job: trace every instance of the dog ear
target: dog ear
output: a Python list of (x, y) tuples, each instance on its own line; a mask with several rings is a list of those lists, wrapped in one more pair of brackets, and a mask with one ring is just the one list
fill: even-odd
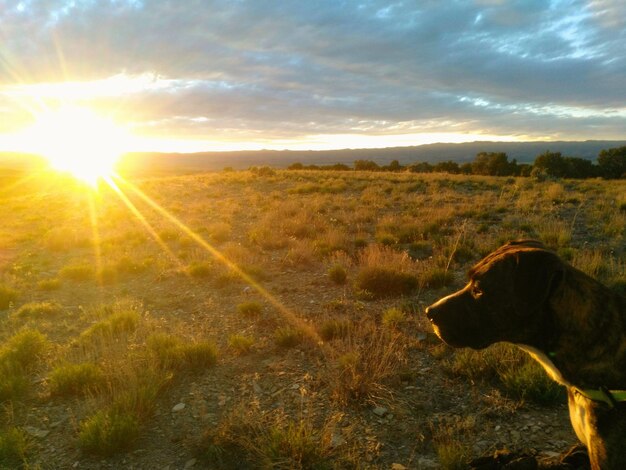
[(547, 302), (554, 293), (563, 283), (565, 268), (561, 260), (553, 253), (542, 250), (519, 252), (515, 259), (516, 265), (514, 277), (514, 286), (515, 304), (520, 306), (520, 314), (529, 313), (535, 311)]

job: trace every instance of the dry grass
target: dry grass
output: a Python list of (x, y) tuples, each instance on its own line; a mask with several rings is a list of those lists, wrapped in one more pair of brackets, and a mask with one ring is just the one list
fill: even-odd
[[(177, 427), (156, 411), (181, 397), (202, 396), (214, 425), (205, 450), (225, 466), (238, 451), (270, 468), (311, 468), (313, 459), (329, 466), (336, 458), (350, 468), (388, 468), (401, 454), (408, 469), (416, 432), (442, 410), (407, 406), (395, 423), (406, 423), (406, 429), (387, 429), (365, 410), (377, 403), (400, 409), (416, 400), (420, 387), (434, 386), (443, 404), (461, 414), (474, 407), (455, 408), (468, 392), (510, 400), (513, 420), (521, 403), (532, 400), (553, 403), (555, 399), (543, 373), (518, 353), (501, 348), (475, 353), (451, 352), (435, 341), (421, 318), (424, 306), (461, 285), (471, 264), (510, 238), (540, 238), (579, 268), (619, 290), (626, 291), (625, 245), (626, 185), (624, 181), (538, 181), (534, 179), (398, 173), (257, 170), (165, 177), (133, 182), (154, 204), (122, 184), (125, 193), (144, 220), (139, 220), (110, 188), (91, 196), (68, 181), (45, 180), (25, 193), (19, 188), (0, 196), (2, 210), (10, 214), (0, 231), (0, 398), (8, 412), (0, 416), (0, 440), (13, 460), (7, 465), (36, 464), (47, 454), (47, 444), (26, 439), (21, 429), (60, 408), (68, 409), (75, 427), (51, 428), (47, 443), (67, 451), (110, 455), (131, 449), (140, 441), (152, 455), (181, 444), (147, 430), (157, 423), (167, 432)], [(467, 456), (474, 428), (462, 420), (425, 434), (423, 451), (447, 468), (453, 468)], [(264, 382), (257, 409), (238, 411), (226, 397), (244, 393), (255, 373)], [(315, 384), (317, 411), (306, 418), (293, 410), (301, 398), (293, 387), (305, 378)], [(204, 410), (196, 411), (187, 433), (197, 438)], [(75, 463), (58, 452), (49, 466), (63, 468)], [(148, 458), (131, 452), (129, 465)], [(212, 248), (247, 275), (213, 255)], [(329, 430), (343, 413), (341, 431)], [(45, 188), (47, 203), (42, 206), (40, 188)]]

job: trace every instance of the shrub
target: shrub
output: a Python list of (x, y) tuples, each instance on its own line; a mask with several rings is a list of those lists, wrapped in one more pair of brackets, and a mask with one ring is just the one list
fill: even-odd
[(330, 280), (334, 283), (338, 285), (342, 285), (346, 283), (347, 277), (347, 273), (344, 267), (340, 265), (336, 264), (329, 268), (327, 273)]
[(396, 308), (389, 308), (383, 313), (382, 320), (382, 325), (394, 327), (401, 323), (405, 320), (405, 316), (404, 312), (400, 309)]
[(109, 456), (118, 452), (130, 449), (138, 438), (140, 430), (140, 423), (136, 416), (114, 409), (107, 409), (99, 411), (81, 423), (79, 433), (79, 445), (86, 452), (103, 456)]
[(229, 347), (233, 349), (236, 353), (241, 355), (246, 354), (250, 351), (255, 342), (253, 338), (237, 334), (230, 336), (228, 341)]
[(182, 361), (181, 342), (178, 338), (164, 333), (155, 333), (146, 338), (146, 343), (148, 350), (152, 352), (156, 359), (158, 366), (166, 368), (175, 368), (179, 367)]
[(59, 275), (61, 278), (77, 282), (86, 281), (94, 279), (95, 275), (95, 271), (93, 267), (89, 265), (69, 265), (64, 267), (60, 270)]
[(302, 340), (302, 332), (296, 329), (288, 327), (284, 327), (276, 330), (274, 334), (275, 343), (282, 348), (291, 348), (296, 346), (300, 344)]
[(333, 468), (359, 468), (349, 457), (337, 453), (328, 436), (328, 429), (334, 427), (333, 418), (321, 426), (314, 426), (310, 420), (304, 418), (294, 420), (279, 412), (262, 413), (257, 407), (246, 406), (238, 408), (224, 417), (220, 423), (206, 431), (198, 444), (197, 451), (199, 458), (211, 468), (223, 469), (242, 468), (329, 470)]
[(237, 305), (237, 311), (241, 314), (247, 317), (256, 317), (260, 315), (262, 311), (262, 306), (260, 303), (253, 301), (244, 302)]
[(12, 364), (13, 366), (25, 371), (32, 369), (37, 362), (42, 358), (47, 348), (48, 344), (45, 336), (36, 330), (25, 329), (19, 332), (9, 339), (0, 350), (0, 364)]
[(25, 460), (25, 458), (29, 443), (25, 432), (18, 428), (14, 427), (10, 427), (5, 429), (0, 429), (0, 467), (5, 468), (4, 464), (8, 466), (6, 468), (22, 468), (19, 464)]
[(533, 360), (527, 359), (520, 367), (508, 368), (504, 370), (499, 374), (505, 390), (516, 398), (524, 399), (528, 399), (541, 404), (554, 404), (562, 402), (565, 398), (565, 389), (550, 378), (540, 365)]
[(139, 312), (132, 310), (122, 311), (111, 314), (108, 318), (107, 321), (111, 327), (111, 330), (114, 334), (119, 333), (130, 333), (135, 331), (141, 319)]
[(361, 269), (357, 275), (356, 282), (356, 287), (361, 290), (369, 292), (376, 298), (403, 295), (409, 295), (418, 285), (418, 279), (412, 274), (381, 267), (369, 266)]
[(352, 322), (346, 319), (340, 320), (334, 319), (330, 319), (332, 320), (327, 320), (320, 326), (319, 331), (319, 335), (323, 340), (327, 341), (338, 338), (342, 338), (346, 336), (349, 332), (352, 327)]
[(43, 356), (47, 348), (47, 340), (41, 333), (36, 330), (23, 330), (9, 339), (0, 350), (0, 402), (6, 400), (11, 400), (23, 397), (28, 391), (31, 382), (27, 375), (35, 366)]
[(23, 305), (17, 310), (13, 314), (14, 317), (22, 318), (26, 317), (37, 318), (48, 317), (56, 315), (62, 312), (62, 308), (59, 304), (51, 302), (32, 302)]
[(454, 280), (454, 274), (446, 269), (437, 267), (434, 267), (424, 273), (423, 278), (423, 282), (428, 288), (436, 289), (450, 285)]
[(194, 370), (198, 370), (216, 365), (218, 354), (217, 348), (212, 342), (203, 341), (182, 346), (181, 351), (187, 365)]
[(335, 343), (334, 348), (328, 350), (329, 357), (326, 362), (328, 368), (326, 380), (331, 388), (332, 397), (343, 404), (347, 403), (353, 400), (360, 401), (374, 396), (380, 397), (389, 392), (384, 383), (392, 377), (396, 376), (405, 356), (405, 345), (400, 339), (400, 335), (394, 330), (383, 328), (377, 328), (375, 324), (369, 322), (356, 325), (350, 329), (349, 334), (340, 342)]
[(24, 396), (29, 389), (30, 381), (21, 370), (8, 364), (0, 364), (0, 402), (8, 400), (14, 400)]
[(89, 363), (84, 363), (80, 364), (69, 364), (56, 367), (51, 373), (49, 377), (50, 390), (52, 395), (64, 396), (73, 395), (80, 395), (85, 393), (102, 383), (104, 377), (102, 372), (95, 364)]
[(49, 291), (58, 290), (61, 286), (61, 282), (60, 280), (56, 278), (51, 278), (53, 279), (48, 279), (40, 280), (37, 285), (38, 289), (44, 291)]
[(207, 262), (194, 262), (190, 264), (187, 270), (188, 274), (193, 277), (198, 278), (206, 278), (212, 276), (213, 270), (211, 264)]
[(560, 403), (564, 398), (564, 389), (548, 377), (542, 367), (527, 354), (515, 346), (508, 344), (498, 344), (481, 351), (475, 351), (467, 349), (455, 351), (453, 357), (444, 364), (454, 374), (464, 376), (474, 381), (481, 380), (494, 380), (511, 396), (518, 399), (528, 399), (543, 404)]
[(0, 310), (4, 310), (9, 308), (18, 298), (18, 292), (14, 289), (4, 285), (0, 285)]

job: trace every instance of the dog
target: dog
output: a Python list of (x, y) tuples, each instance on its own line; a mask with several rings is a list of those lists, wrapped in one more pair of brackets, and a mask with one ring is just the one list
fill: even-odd
[(553, 379), (567, 388), (570, 419), (577, 436), (586, 447), (592, 470), (626, 470), (626, 299), (562, 260), (537, 240), (519, 240), (506, 244), (479, 261), (469, 272), (469, 282), (464, 288), (440, 300), (424, 310), (436, 334), (450, 346), (480, 349), (501, 341), (515, 344), (527, 352), (542, 365)]

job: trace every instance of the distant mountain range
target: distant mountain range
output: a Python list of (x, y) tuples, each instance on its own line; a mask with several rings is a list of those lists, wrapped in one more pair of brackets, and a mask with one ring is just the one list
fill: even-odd
[(626, 141), (552, 141), (530, 142), (501, 142), (479, 141), (475, 142), (455, 144), (443, 143), (404, 147), (396, 147), (373, 149), (351, 149), (316, 151), (274, 150), (190, 153), (189, 154), (159, 153), (132, 153), (125, 156), (122, 161), (122, 167), (129, 171), (147, 168), (164, 171), (185, 171), (214, 170), (229, 167), (237, 169), (267, 165), (278, 168), (285, 167), (297, 162), (307, 165), (326, 165), (340, 163), (352, 165), (356, 159), (371, 160), (381, 165), (397, 160), (403, 165), (419, 162), (435, 163), (450, 160), (460, 163), (473, 161), (478, 152), (505, 152), (511, 159), (515, 158), (520, 163), (532, 163), (536, 156), (546, 151), (560, 152), (565, 156), (573, 156), (591, 160), (595, 160), (601, 150), (626, 145)]
[[(214, 170), (219, 170), (229, 166), (236, 169), (267, 165), (278, 168), (285, 167), (297, 162), (308, 165), (326, 165), (340, 163), (351, 165), (357, 160), (371, 160), (383, 166), (396, 159), (403, 165), (419, 162), (435, 163), (450, 160), (460, 163), (472, 161), (479, 152), (505, 152), (510, 159), (515, 159), (520, 163), (532, 163), (536, 156), (546, 151), (560, 152), (565, 156), (571, 156), (595, 160), (601, 150), (618, 147), (626, 146), (626, 141), (551, 141), (529, 142), (501, 142), (479, 141), (459, 144), (440, 143), (415, 146), (372, 149), (350, 149), (319, 151), (273, 150), (185, 153), (167, 153), (145, 152), (130, 153), (123, 156), (120, 163), (121, 171), (131, 173), (179, 173)], [(0, 167), (5, 168), (25, 169), (41, 165), (41, 159), (32, 155), (9, 153), (0, 153)]]

